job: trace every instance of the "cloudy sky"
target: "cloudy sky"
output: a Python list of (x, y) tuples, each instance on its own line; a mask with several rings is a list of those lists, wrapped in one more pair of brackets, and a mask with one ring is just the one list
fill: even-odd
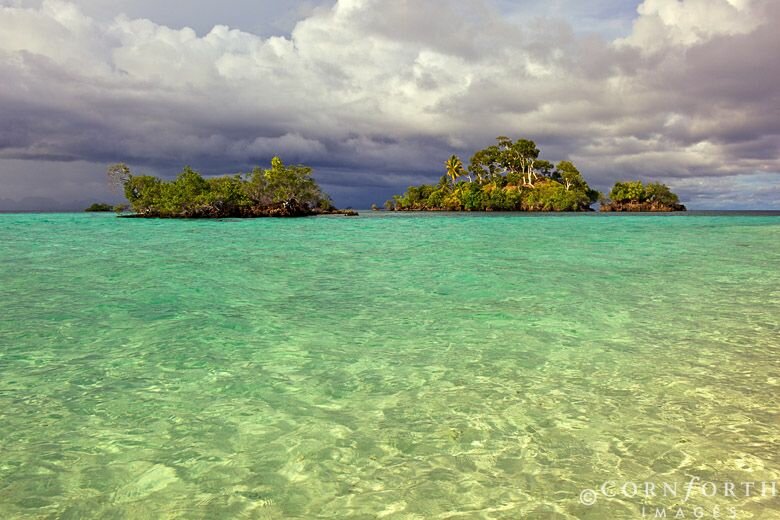
[(79, 208), (95, 200), (117, 200), (106, 188), (105, 165), (124, 160), (137, 172), (173, 177), (186, 163), (207, 174), (237, 172), (268, 163), (273, 155), (315, 166), (317, 179), (341, 206), (367, 207), (414, 183), (433, 181), (441, 175), (445, 158), (454, 152), (467, 159), (475, 149), (489, 145), (497, 135), (534, 138), (548, 160), (574, 160), (593, 186), (606, 191), (615, 180), (637, 178), (667, 182), (692, 209), (747, 208), (780, 209), (780, 0), (284, 0), (192, 0), (183, 4), (153, 0), (0, 0), (0, 210)]

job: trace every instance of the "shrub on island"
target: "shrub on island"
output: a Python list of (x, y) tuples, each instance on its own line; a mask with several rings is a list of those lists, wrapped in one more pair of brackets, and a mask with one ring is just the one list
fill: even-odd
[(113, 205), (102, 203), (94, 203), (84, 210), (86, 212), (109, 212), (113, 211), (114, 207)]
[(302, 165), (286, 166), (279, 157), (274, 157), (268, 169), (255, 168), (252, 173), (217, 177), (205, 178), (189, 167), (185, 167), (175, 180), (167, 181), (149, 175), (135, 176), (125, 164), (117, 164), (109, 167), (108, 175), (112, 182), (121, 186), (135, 216), (142, 217), (173, 218), (279, 217), (292, 217), (322, 214), (334, 214), (357, 215), (351, 211), (341, 211), (334, 208), (329, 197), (323, 192), (311, 176), (312, 169)]
[(403, 195), (397, 195), (385, 203), (385, 209), (400, 211), (591, 211), (590, 206), (600, 198), (598, 192), (590, 188), (579, 171), (571, 161), (562, 161), (555, 165), (548, 161), (539, 159), (540, 152), (534, 141), (523, 139), (513, 141), (503, 136), (497, 138), (497, 144), (478, 151), (471, 158), (468, 168), (464, 168), (462, 160), (453, 154), (445, 163), (446, 173), (436, 185), (410, 186)]
[(638, 180), (637, 181), (617, 182), (609, 193), (609, 200), (605, 200), (602, 204), (600, 210), (604, 212), (663, 212), (686, 211), (686, 207), (680, 203), (679, 197), (664, 184), (658, 183), (652, 183), (644, 184)]

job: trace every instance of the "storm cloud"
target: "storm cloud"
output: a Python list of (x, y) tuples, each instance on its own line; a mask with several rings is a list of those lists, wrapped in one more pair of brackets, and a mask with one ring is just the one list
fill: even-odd
[(586, 17), (566, 18), (559, 13), (507, 8), (506, 2), (483, 0), (342, 0), (320, 4), (297, 2), (289, 11), (270, 13), (274, 22), (211, 26), (202, 18), (190, 20), (196, 28), (164, 23), (168, 14), (146, 19), (138, 5), (128, 1), (123, 15), (98, 9), (98, 2), (49, 1), (0, 3), (0, 209), (32, 209), (54, 199), (53, 209), (109, 196), (102, 179), (106, 163), (126, 161), (136, 170), (171, 176), (187, 163), (209, 175), (246, 170), (278, 153), (288, 161), (315, 165), (317, 178), (341, 205), (367, 206), (410, 184), (438, 179), (444, 159), (454, 152), (466, 158), (499, 135), (535, 138), (548, 160), (572, 159), (595, 186), (606, 190), (616, 179), (637, 178), (667, 181), (693, 207), (780, 207), (780, 65), (774, 55), (780, 47), (780, 5), (773, 0), (644, 0), (627, 23), (623, 12), (589, 28)]

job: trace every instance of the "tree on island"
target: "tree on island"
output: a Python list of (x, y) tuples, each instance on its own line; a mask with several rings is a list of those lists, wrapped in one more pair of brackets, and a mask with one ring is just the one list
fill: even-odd
[(463, 176), (463, 165), (459, 158), (453, 154), (445, 163), (445, 174), (437, 185), (410, 186), (403, 195), (398, 195), (384, 204), (387, 209), (402, 211), (438, 210), (459, 211), (588, 211), (599, 195), (597, 191), (592, 190), (571, 161), (560, 161), (556, 167), (550, 162), (539, 158), (541, 152), (533, 141), (525, 139), (512, 140), (504, 136), (499, 136), (496, 143), (474, 153), (467, 169), (469, 181), (457, 180)]
[(447, 176), (451, 179), (453, 186), (459, 177), (463, 176), (464, 172), (463, 164), (460, 158), (453, 154), (445, 163), (446, 171)]
[(312, 168), (301, 165), (286, 166), (279, 157), (274, 157), (268, 169), (255, 168), (251, 173), (205, 178), (190, 167), (185, 167), (174, 181), (166, 181), (150, 175), (134, 176), (126, 165), (120, 163), (109, 167), (108, 176), (113, 183), (121, 185), (135, 215), (146, 217), (181, 218), (268, 217), (304, 216), (331, 213), (356, 214), (350, 211), (339, 211), (334, 208), (329, 197), (322, 191), (311, 176)]
[(609, 200), (602, 202), (601, 211), (608, 212), (655, 212), (686, 211), (685, 205), (680, 204), (679, 197), (670, 190), (665, 184), (657, 183), (644, 184), (640, 180), (635, 181), (616, 182), (609, 194)]
[(109, 183), (112, 189), (121, 190), (132, 175), (129, 166), (125, 163), (116, 163), (108, 167), (107, 172)]

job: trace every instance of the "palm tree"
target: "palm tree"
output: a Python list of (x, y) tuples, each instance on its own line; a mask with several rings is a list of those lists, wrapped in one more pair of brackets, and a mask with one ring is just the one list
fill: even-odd
[(447, 175), (452, 180), (453, 186), (458, 178), (463, 175), (463, 163), (456, 155), (452, 155), (445, 163), (446, 171)]

